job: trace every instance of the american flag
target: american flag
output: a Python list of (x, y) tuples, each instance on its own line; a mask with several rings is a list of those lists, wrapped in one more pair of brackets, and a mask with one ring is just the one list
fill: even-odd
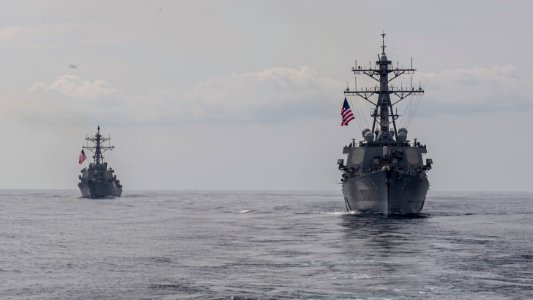
[(354, 120), (354, 116), (352, 112), (348, 102), (346, 98), (344, 100), (343, 106), (341, 111), (341, 115), (342, 119), (341, 126), (348, 126), (349, 122), (353, 120)]
[(81, 152), (79, 156), (79, 164), (81, 164), (86, 160), (86, 156), (83, 150), (81, 150)]

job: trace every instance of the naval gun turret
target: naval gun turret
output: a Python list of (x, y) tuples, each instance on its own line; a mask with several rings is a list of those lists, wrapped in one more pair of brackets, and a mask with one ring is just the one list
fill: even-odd
[(356, 96), (356, 100), (364, 100), (372, 105), (372, 129), (363, 129), (362, 134), (362, 140), (357, 143), (353, 140), (349, 145), (344, 147), (343, 153), (347, 155), (346, 163), (343, 158), (338, 160), (339, 169), (342, 173), (341, 180), (346, 209), (352, 211), (389, 214), (394, 213), (418, 213), (422, 210), (429, 187), (429, 182), (426, 174), (431, 168), (433, 161), (428, 158), (424, 164), (422, 155), (427, 153), (426, 147), (415, 139), (411, 142), (408, 138), (408, 132), (406, 128), (397, 129), (396, 121), (399, 116), (393, 106), (412, 95), (421, 95), (425, 91), (420, 87), (399, 88), (388, 85), (391, 81), (405, 74), (412, 74), (416, 71), (412, 66), (408, 68), (393, 67), (392, 63), (385, 54), (385, 34), (383, 33), (382, 53), (378, 57), (375, 66), (363, 67), (356, 64), (352, 69), (355, 75), (366, 75), (379, 83), (375, 88), (353, 89), (348, 88), (343, 92), (347, 96)]
[[(80, 181), (78, 185), (83, 197), (88, 198), (120, 197), (122, 192), (122, 186), (120, 182), (114, 174), (114, 170), (108, 166), (107, 162), (104, 162), (104, 158), (103, 153), (109, 150), (113, 150), (114, 146), (108, 145), (103, 145), (104, 142), (109, 142), (111, 137), (105, 138), (100, 133), (100, 126), (98, 126), (96, 134), (94, 137), (86, 137), (87, 145), (82, 148), (94, 153), (93, 160), (88, 167), (82, 169), (79, 177)], [(93, 145), (89, 145), (90, 142)]]

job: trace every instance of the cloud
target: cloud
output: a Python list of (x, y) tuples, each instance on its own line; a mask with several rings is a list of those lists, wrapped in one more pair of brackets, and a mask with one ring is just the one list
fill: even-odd
[(118, 93), (118, 91), (110, 86), (106, 81), (100, 79), (96, 79), (92, 81), (88, 80), (84, 80), (76, 76), (66, 74), (60, 76), (50, 83), (36, 82), (31, 88), (32, 91), (54, 92), (58, 92), (66, 96), (82, 98), (96, 98), (102, 96), (106, 96)]
[[(47, 112), (47, 119), (53, 115), (74, 116), (125, 124), (137, 123), (218, 122), (282, 122), (287, 120), (312, 117), (327, 118), (336, 117), (344, 85), (341, 81), (324, 77), (310, 67), (303, 66), (299, 68), (277, 67), (253, 72), (237, 73), (201, 81), (188, 88), (156, 90), (134, 95), (118, 89), (101, 79), (85, 79), (72, 75), (61, 75), (49, 83), (37, 82), (30, 88), (41, 103), (33, 102), (24, 108), (35, 108), (33, 115), (44, 114), (41, 110)], [(422, 73), (417, 76), (426, 90), (423, 102), (420, 106), (420, 115), (467, 113), (488, 111), (519, 110), (525, 107), (533, 107), (531, 93), (527, 87), (533, 84), (532, 77), (518, 75), (517, 69), (512, 66), (446, 70), (438, 72)], [(361, 106), (362, 112), (367, 117), (368, 108)], [(93, 101), (73, 101), (77, 99), (90, 99)], [(403, 114), (401, 105), (398, 110)]]
[[(8, 101), (14, 115), (24, 116), (33, 120), (54, 120), (61, 123), (61, 118), (76, 119), (95, 119), (124, 124), (139, 123), (171, 123), (191, 121), (200, 122), (231, 122), (236, 121), (267, 122), (312, 116), (328, 115), (328, 109), (337, 112), (337, 99), (343, 88), (343, 84), (338, 81), (320, 76), (316, 71), (309, 67), (304, 66), (299, 68), (289, 68), (277, 67), (254, 72), (235, 74), (203, 80), (188, 88), (155, 90), (142, 94), (130, 94), (126, 91), (111, 86), (107, 81), (100, 79), (86, 79), (73, 75), (67, 74), (59, 76), (50, 82), (36, 82), (31, 86), (29, 95), (17, 95), (18, 100)], [(92, 101), (82, 101), (88, 98)]]
[(436, 111), (447, 112), (472, 112), (506, 110), (519, 110), (533, 106), (533, 95), (529, 87), (533, 84), (533, 77), (529, 75), (524, 75), (513, 65), (482, 68), (461, 69), (445, 70), (440, 72), (422, 73), (418, 77), (421, 81), (426, 91), (427, 104), (422, 105)]
[(113, 120), (114, 115), (119, 119), (125, 121), (131, 118), (127, 100), (120, 91), (101, 79), (88, 80), (75, 76), (66, 74), (59, 76), (50, 83), (36, 82), (28, 89), (23, 92), (0, 94), (0, 106), (4, 107), (0, 113), (1, 121), (18, 120), (24, 123), (57, 125), (72, 124), (95, 120)]
[(17, 27), (3, 26), (4, 27), (0, 27), (0, 41), (7, 41), (12, 40), (25, 34), (35, 32), (35, 30), (30, 28), (21, 27)]
[[(325, 107), (332, 103), (332, 97), (343, 90), (342, 83), (332, 79), (321, 77), (311, 67), (304, 67), (298, 68), (271, 68), (257, 72), (250, 72), (239, 74), (232, 74), (224, 77), (209, 79), (198, 83), (190, 88), (181, 90), (173, 89), (159, 91), (151, 95), (141, 97), (139, 107), (145, 99), (150, 99), (153, 117), (160, 117), (167, 118), (178, 117), (182, 119), (217, 119), (246, 120), (290, 118), (298, 115), (313, 114), (322, 114)], [(144, 110), (145, 116), (151, 112)]]

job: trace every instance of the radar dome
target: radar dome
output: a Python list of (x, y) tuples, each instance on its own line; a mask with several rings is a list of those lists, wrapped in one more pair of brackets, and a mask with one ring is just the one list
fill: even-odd
[(366, 128), (362, 131), (362, 136), (365, 137), (367, 132), (370, 132), (370, 129)]
[(406, 128), (401, 128), (397, 131), (400, 133), (403, 132), (407, 135), (408, 132)]
[(404, 131), (400, 131), (402, 132), (399, 132), (397, 138), (399, 143), (400, 142), (405, 143), (407, 139), (407, 133)]
[(369, 130), (365, 133), (364, 137), (365, 141), (373, 141), (374, 139), (374, 134)]

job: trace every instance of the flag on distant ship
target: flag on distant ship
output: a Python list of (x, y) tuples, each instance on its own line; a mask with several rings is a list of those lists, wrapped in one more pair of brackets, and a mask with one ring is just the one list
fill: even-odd
[(86, 156), (83, 150), (81, 150), (81, 152), (79, 156), (79, 164), (81, 164), (86, 160)]
[(354, 116), (348, 102), (346, 98), (344, 100), (343, 106), (341, 111), (341, 115), (342, 119), (341, 126), (348, 126), (349, 122), (353, 120), (354, 120)]

